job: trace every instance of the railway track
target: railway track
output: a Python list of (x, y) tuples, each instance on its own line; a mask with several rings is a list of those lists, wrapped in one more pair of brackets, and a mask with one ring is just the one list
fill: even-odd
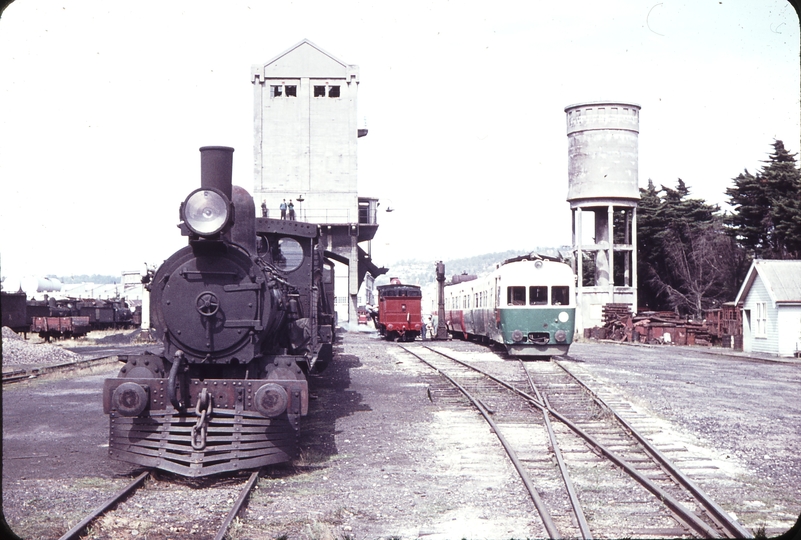
[[(550, 537), (636, 536), (673, 537), (688, 535), (700, 537), (751, 537), (750, 533), (725, 513), (628, 422), (619, 416), (598, 396), (557, 362), (466, 362), (440, 347), (401, 347), (449, 380), (448, 384), (466, 396), (488, 421), (509, 455), (540, 514), (543, 526)], [(437, 390), (448, 400), (454, 401), (453, 390)]]
[[(135, 494), (138, 490), (143, 488), (145, 481), (151, 474), (153, 470), (147, 470), (139, 475), (131, 482), (100, 505), (62, 536), (59, 540), (77, 540), (90, 524), (114, 508), (118, 504)], [(230, 511), (220, 525), (213, 540), (223, 540), (226, 535), (231, 524), (243, 508), (258, 479), (260, 471), (254, 471), (243, 485)]]

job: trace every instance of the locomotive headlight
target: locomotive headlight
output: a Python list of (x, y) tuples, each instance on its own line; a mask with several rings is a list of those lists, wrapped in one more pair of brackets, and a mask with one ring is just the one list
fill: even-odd
[(558, 320), (563, 323), (566, 323), (569, 319), (569, 315), (567, 312), (563, 311), (561, 312), (560, 312), (558, 316)]
[(227, 225), (230, 215), (229, 202), (225, 196), (217, 190), (208, 188), (201, 188), (192, 192), (186, 199), (182, 208), (184, 222), (191, 231), (200, 236), (211, 236), (217, 234)]

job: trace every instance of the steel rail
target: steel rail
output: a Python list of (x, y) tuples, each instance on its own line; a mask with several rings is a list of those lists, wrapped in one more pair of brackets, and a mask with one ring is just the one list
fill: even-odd
[(235, 502), (233, 507), (221, 525), (215, 538), (215, 540), (223, 540), (231, 524), (241, 510), (248, 498), (252, 490), (258, 479), (260, 471), (254, 471), (250, 476), (239, 496)]
[[(549, 413), (544, 410), (541, 410), (548, 433), (556, 460), (561, 472), (570, 501), (581, 533), (584, 540), (590, 540), (593, 538), (585, 516), (565, 463), (549, 418)], [(543, 397), (535, 385), (523, 361), (519, 360), (521, 367), (525, 374), (532, 390), (541, 401), (550, 408), (547, 398)]]
[(531, 497), (539, 513), (549, 538), (556, 539), (562, 538), (548, 510), (541, 499), (530, 477), (523, 467), (512, 447), (506, 440), (501, 433), (498, 427), (490, 416), (490, 414), (478, 399), (473, 396), (462, 386), (451, 377), (416, 353), (403, 346), (399, 347), (417, 358), (425, 364), (444, 377), (461, 391), (473, 404), (482, 414), (491, 427), (506, 451), (516, 469)]
[(429, 350), (450, 359), (491, 379), (528, 400), (532, 404), (548, 412), (584, 439), (599, 452), (621, 468), (668, 507), (681, 522), (705, 538), (715, 538), (720, 537), (719, 532), (712, 528), (698, 516), (676, 499), (638, 471), (632, 465), (602, 444), (559, 412), (543, 403), (535, 397), (488, 373), (459, 359), (426, 346), (423, 346)]
[(94, 509), (91, 513), (62, 536), (59, 540), (70, 540), (77, 539), (82, 531), (95, 519), (104, 513), (110, 508), (124, 499), (142, 483), (145, 479), (151, 473), (152, 469), (148, 469), (137, 477), (127, 486), (115, 494), (99, 506)]
[(617, 420), (646, 450), (662, 467), (698, 499), (715, 523), (729, 534), (733, 538), (750, 538), (754, 537), (740, 523), (732, 518), (721, 508), (698, 486), (688, 477), (673, 465), (671, 461), (646, 439), (630, 424), (615, 411), (595, 392), (576, 375), (567, 369), (558, 361), (554, 360), (556, 364), (586, 390), (600, 406), (613, 414)]

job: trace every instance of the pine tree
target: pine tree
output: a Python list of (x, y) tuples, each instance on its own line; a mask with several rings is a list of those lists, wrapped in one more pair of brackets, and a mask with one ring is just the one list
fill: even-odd
[(640, 189), (640, 199), (637, 210), (637, 239), (638, 277), (638, 301), (641, 306), (658, 310), (661, 303), (658, 297), (649, 285), (646, 277), (651, 275), (661, 256), (661, 243), (658, 237), (659, 233), (664, 230), (665, 224), (657, 213), (662, 203), (658, 191), (655, 187), (653, 181), (649, 178), (647, 189)]
[(650, 180), (648, 189), (642, 190), (638, 214), (639, 296), (642, 302), (657, 310), (671, 309), (683, 314), (701, 317), (706, 309), (732, 299), (736, 293), (740, 276), (744, 271), (742, 251), (727, 233), (718, 206), (707, 204), (704, 200), (691, 198), (689, 189), (680, 178), (675, 189), (663, 186), (657, 191)]
[(751, 252), (758, 258), (793, 259), (801, 258), (801, 173), (796, 165), (795, 154), (790, 154), (779, 139), (773, 142), (773, 151), (770, 155), (765, 167), (754, 176), (746, 171), (733, 179), (734, 186), (725, 190), (734, 212), (727, 220), (731, 233), (740, 245)]

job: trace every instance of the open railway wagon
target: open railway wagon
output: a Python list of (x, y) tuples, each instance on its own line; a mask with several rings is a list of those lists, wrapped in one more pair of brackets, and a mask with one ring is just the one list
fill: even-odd
[(164, 348), (160, 353), (120, 357), (125, 363), (117, 377), (104, 381), (103, 405), (110, 418), (109, 454), (113, 458), (194, 477), (257, 467), (290, 460), (296, 455), (301, 416), (307, 414), (309, 396), (307, 374), (322, 370), (331, 357), (334, 337), (333, 264), (326, 258), (316, 224), (255, 217), (254, 201), (245, 189), (231, 184), (233, 148), (205, 147), (201, 149), (201, 187), (190, 193), (180, 208), (181, 234), (188, 237), (188, 245), (173, 254), (159, 267), (150, 283), (152, 325)]
[(444, 285), (444, 313), (448, 332), (455, 337), (499, 344), (512, 356), (535, 357), (567, 354), (575, 332), (575, 277), (570, 266), (556, 259), (534, 253), (509, 259), (498, 265), (492, 273), (482, 277), (458, 275)]

